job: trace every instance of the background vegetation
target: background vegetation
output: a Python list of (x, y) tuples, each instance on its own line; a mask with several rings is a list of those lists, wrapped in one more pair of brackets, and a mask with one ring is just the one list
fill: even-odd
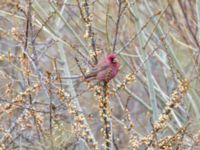
[[(102, 149), (125, 150), (134, 149), (138, 150), (151, 149), (200, 149), (200, 65), (200, 43), (200, 0), (66, 0), (0, 0), (0, 143), (1, 149), (12, 150), (18, 149), (23, 150), (73, 150)], [(113, 52), (118, 54), (121, 66), (118, 75), (106, 87), (94, 81), (89, 83), (77, 81), (68, 77), (81, 74), (90, 70), (106, 55)]]

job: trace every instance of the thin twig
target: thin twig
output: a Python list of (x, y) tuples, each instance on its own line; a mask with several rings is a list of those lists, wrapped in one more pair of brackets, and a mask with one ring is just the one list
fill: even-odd
[(116, 26), (114, 39), (112, 52), (113, 51), (114, 53), (116, 45), (118, 37), (119, 28), (120, 22), (121, 17), (125, 9), (126, 9), (127, 4), (127, 2), (123, 8), (122, 7), (122, 6), (124, 2), (123, 0), (119, 0), (118, 12)]

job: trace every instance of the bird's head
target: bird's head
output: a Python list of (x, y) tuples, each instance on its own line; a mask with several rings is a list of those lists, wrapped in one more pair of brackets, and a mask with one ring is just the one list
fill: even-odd
[(117, 63), (117, 58), (116, 60), (117, 56), (117, 55), (113, 53), (111, 55), (110, 53), (107, 57), (107, 61), (108, 59), (109, 63), (113, 64), (112, 63), (114, 64)]
[(108, 55), (107, 58), (108, 62), (114, 66), (115, 66), (119, 67), (119, 63), (117, 59), (117, 54), (113, 53), (112, 53)]

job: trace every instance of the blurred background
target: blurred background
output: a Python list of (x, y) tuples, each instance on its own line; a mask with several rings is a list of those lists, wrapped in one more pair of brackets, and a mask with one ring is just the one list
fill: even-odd
[[(101, 149), (125, 150), (134, 149), (200, 149), (200, 68), (200, 43), (200, 0), (109, 0), (0, 0), (0, 149), (13, 150), (74, 150)], [(116, 53), (120, 62), (120, 70), (116, 77), (108, 83), (107, 96), (101, 94), (104, 87), (96, 81), (88, 82), (69, 78), (89, 72), (109, 53)], [(107, 100), (106, 111), (102, 112), (101, 103), (102, 98)], [(109, 139), (111, 144), (110, 148), (106, 147), (106, 134), (110, 134)], [(109, 131), (105, 131), (106, 122), (103, 114), (108, 118), (109, 126)]]

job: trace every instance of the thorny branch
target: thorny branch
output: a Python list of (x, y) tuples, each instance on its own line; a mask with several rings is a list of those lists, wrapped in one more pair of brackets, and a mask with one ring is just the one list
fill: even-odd
[[(94, 32), (92, 26), (92, 14), (90, 12), (89, 6), (90, 7), (87, 0), (85, 0), (83, 4), (83, 8), (82, 8), (81, 4), (79, 0), (77, 0), (78, 7), (80, 11), (81, 16), (86, 25), (86, 26), (88, 29), (86, 31), (85, 36), (84, 34), (85, 38), (89, 38), (91, 40), (91, 44), (94, 54), (95, 65), (96, 64), (98, 63), (97, 55), (96, 46), (94, 35)], [(84, 11), (83, 9), (84, 8)]]

